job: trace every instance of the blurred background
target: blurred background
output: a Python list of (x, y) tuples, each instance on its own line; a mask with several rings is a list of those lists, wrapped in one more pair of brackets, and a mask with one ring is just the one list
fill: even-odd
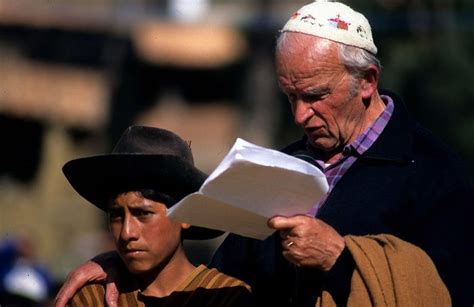
[[(172, 130), (191, 143), (197, 166), (210, 173), (224, 156), (237, 136), (267, 147), (278, 148), (301, 136), (294, 126), (285, 97), (278, 91), (273, 68), (273, 49), (278, 30), (293, 12), (308, 1), (254, 0), (0, 0), (0, 137), (2, 144), (0, 167), (0, 303), (24, 300), (20, 305), (48, 302), (71, 269), (100, 252), (112, 249), (103, 213), (76, 195), (62, 175), (61, 166), (72, 158), (109, 151), (124, 129), (132, 123), (156, 126)], [(474, 178), (474, 78), (474, 2), (470, 0), (346, 0), (345, 3), (364, 13), (371, 23), (375, 40), (384, 69), (380, 86), (399, 93), (405, 100), (413, 116), (430, 129), (455, 150), (465, 162), (469, 174)], [(184, 242), (193, 262), (206, 262), (222, 238), (205, 242)]]

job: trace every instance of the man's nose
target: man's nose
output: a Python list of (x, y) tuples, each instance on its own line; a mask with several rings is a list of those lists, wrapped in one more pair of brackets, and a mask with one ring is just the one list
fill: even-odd
[(294, 102), (293, 110), (294, 120), (295, 123), (300, 126), (306, 124), (309, 119), (314, 115), (314, 111), (311, 106), (311, 105), (300, 100)]

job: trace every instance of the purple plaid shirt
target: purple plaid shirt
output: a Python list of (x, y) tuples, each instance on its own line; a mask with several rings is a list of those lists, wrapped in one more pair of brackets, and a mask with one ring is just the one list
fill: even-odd
[[(329, 190), (325, 197), (324, 197), (307, 213), (312, 216), (315, 216), (319, 209), (324, 203), (327, 197), (337, 183), (347, 171), (353, 163), (357, 160), (357, 156), (361, 155), (376, 141), (379, 135), (380, 135), (390, 119), (393, 112), (394, 106), (393, 100), (389, 97), (385, 95), (381, 95), (382, 98), (386, 105), (384, 110), (372, 125), (367, 130), (351, 143), (347, 145), (343, 148), (343, 156), (337, 161), (326, 167), (323, 160), (318, 160), (317, 155), (315, 161), (317, 165), (323, 172), (326, 176), (329, 186)], [(307, 144), (309, 150), (314, 153), (309, 144)]]

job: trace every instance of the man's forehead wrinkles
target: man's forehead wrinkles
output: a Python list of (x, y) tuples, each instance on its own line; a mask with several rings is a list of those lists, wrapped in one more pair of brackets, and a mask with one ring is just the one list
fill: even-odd
[(283, 78), (281, 78), (279, 83), (278, 83), (281, 90), (284, 91), (296, 91), (311, 94), (315, 94), (327, 91), (329, 87), (326, 83), (319, 85), (314, 84), (314, 81), (297, 80), (293, 81), (289, 81)]

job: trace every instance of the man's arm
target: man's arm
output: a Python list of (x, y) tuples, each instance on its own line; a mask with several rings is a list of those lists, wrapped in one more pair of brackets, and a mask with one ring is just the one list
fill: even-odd
[(114, 282), (116, 260), (120, 259), (116, 252), (108, 252), (99, 255), (79, 266), (69, 273), (63, 285), (59, 291), (55, 299), (55, 307), (65, 307), (68, 302), (80, 288), (89, 282), (93, 281), (106, 283), (106, 305), (112, 307), (117, 305), (117, 303), (119, 294), (115, 283)]

